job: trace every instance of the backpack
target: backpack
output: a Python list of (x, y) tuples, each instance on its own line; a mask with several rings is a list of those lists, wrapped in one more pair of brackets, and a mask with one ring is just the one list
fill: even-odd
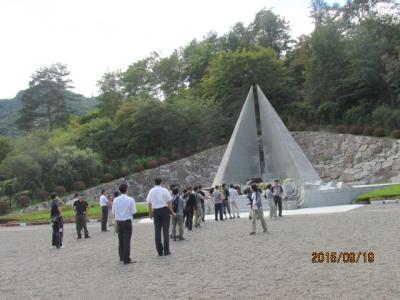
[(172, 204), (173, 212), (176, 213), (177, 213), (179, 202), (179, 200), (180, 196), (178, 195), (177, 194), (173, 200)]

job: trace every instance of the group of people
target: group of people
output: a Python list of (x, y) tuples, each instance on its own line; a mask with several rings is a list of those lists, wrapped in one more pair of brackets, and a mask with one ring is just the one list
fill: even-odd
[[(169, 244), (170, 237), (175, 241), (184, 241), (184, 226), (190, 231), (194, 228), (200, 228), (205, 219), (206, 209), (209, 213), (213, 205), (216, 221), (223, 221), (228, 219), (240, 218), (238, 206), (239, 196), (241, 194), (240, 187), (231, 184), (228, 189), (226, 184), (209, 189), (204, 189), (200, 186), (188, 187), (180, 193), (179, 187), (175, 185), (170, 187), (171, 191), (161, 186), (162, 178), (158, 176), (155, 180), (155, 186), (150, 190), (146, 199), (148, 205), (150, 218), (154, 223), (156, 249), (159, 256), (167, 256), (171, 254)], [(136, 211), (136, 203), (134, 198), (128, 196), (128, 186), (125, 182), (119, 185), (119, 191), (108, 195), (105, 190), (101, 191), (99, 201), (102, 213), (101, 224), (101, 232), (107, 232), (107, 223), (114, 226), (118, 236), (118, 251), (120, 260), (125, 264), (133, 263), (130, 257), (130, 250), (132, 231), (132, 219)], [(275, 180), (274, 185), (268, 184), (264, 196), (256, 183), (251, 184), (250, 188), (245, 192), (249, 200), (250, 212), (249, 218), (253, 220), (250, 235), (254, 235), (256, 231), (256, 219), (260, 220), (263, 232), (267, 232), (267, 226), (263, 215), (262, 196), (268, 200), (270, 211), (270, 218), (277, 218), (277, 209), (282, 217), (282, 196), (283, 190), (279, 183), (279, 180)], [(62, 248), (62, 235), (63, 227), (61, 206), (63, 203), (56, 193), (52, 193), (51, 214), (53, 229), (53, 235), (52, 244), (58, 248)], [(86, 224), (87, 222), (86, 215), (90, 207), (82, 194), (77, 194), (73, 203), (73, 208), (75, 212), (76, 228), (78, 239), (82, 239), (82, 229), (86, 238), (90, 238)]]

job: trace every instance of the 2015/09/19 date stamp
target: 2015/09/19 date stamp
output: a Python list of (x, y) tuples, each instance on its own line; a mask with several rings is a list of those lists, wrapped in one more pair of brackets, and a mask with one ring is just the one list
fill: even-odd
[(324, 252), (321, 251), (317, 252), (312, 252), (312, 256), (311, 259), (312, 263), (373, 263), (375, 260), (375, 256), (374, 252)]

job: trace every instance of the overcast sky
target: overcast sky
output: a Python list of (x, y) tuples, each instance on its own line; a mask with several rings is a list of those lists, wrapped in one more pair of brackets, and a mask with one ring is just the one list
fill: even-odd
[(290, 22), (293, 38), (312, 31), (313, 25), (309, 16), (309, 0), (153, 0), (0, 0), (0, 98), (12, 98), (19, 90), (27, 88), (31, 74), (40, 67), (59, 62), (66, 64), (71, 72), (71, 78), (76, 86), (75, 91), (88, 96), (97, 94), (96, 82), (106, 71), (123, 70), (131, 63), (146, 56), (152, 51), (157, 51), (163, 56), (170, 54), (173, 49), (186, 45), (194, 38), (201, 39), (208, 31), (215, 31), (220, 34), (226, 33), (236, 22), (241, 21), (247, 25), (254, 17), (255, 13), (265, 7), (270, 8)]

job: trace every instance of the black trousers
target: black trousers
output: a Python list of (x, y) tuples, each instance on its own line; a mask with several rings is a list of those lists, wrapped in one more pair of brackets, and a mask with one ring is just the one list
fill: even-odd
[(101, 207), (102, 211), (101, 227), (101, 231), (106, 231), (107, 229), (108, 210), (108, 207), (107, 206), (103, 206)]
[[(153, 209), (153, 215), (155, 234), (155, 241), (156, 249), (159, 255), (165, 254), (170, 252), (169, 249), (169, 238), (170, 216), (170, 210), (166, 207), (157, 209)], [(163, 237), (163, 242), (162, 244), (161, 237), (161, 230)]]
[(215, 219), (217, 222), (218, 218), (218, 212), (219, 214), (220, 220), (223, 220), (223, 214), (222, 207), (222, 203), (218, 203), (220, 204), (215, 204)]
[(279, 212), (279, 216), (282, 216), (282, 198), (279, 196), (274, 196), (274, 201), (276, 207), (277, 205)]
[(55, 247), (59, 248), (62, 246), (63, 238), (63, 220), (62, 218), (58, 218), (58, 220), (52, 223), (52, 246), (57, 246)]
[(222, 204), (223, 209), (223, 213), (226, 217), (226, 211), (228, 211), (228, 214), (231, 215), (229, 204), (229, 201), (228, 200), (224, 200)]
[(205, 205), (203, 200), (201, 203), (202, 210), (203, 212), (202, 221), (205, 222)]
[(185, 223), (186, 227), (190, 230), (192, 230), (193, 224), (194, 208), (192, 207), (188, 207), (190, 208), (186, 208), (186, 218)]
[(117, 221), (118, 235), (119, 244), (118, 245), (118, 249), (120, 260), (120, 261), (127, 262), (130, 260), (130, 248), (131, 244), (132, 228), (132, 221), (130, 220), (126, 220), (124, 221)]

